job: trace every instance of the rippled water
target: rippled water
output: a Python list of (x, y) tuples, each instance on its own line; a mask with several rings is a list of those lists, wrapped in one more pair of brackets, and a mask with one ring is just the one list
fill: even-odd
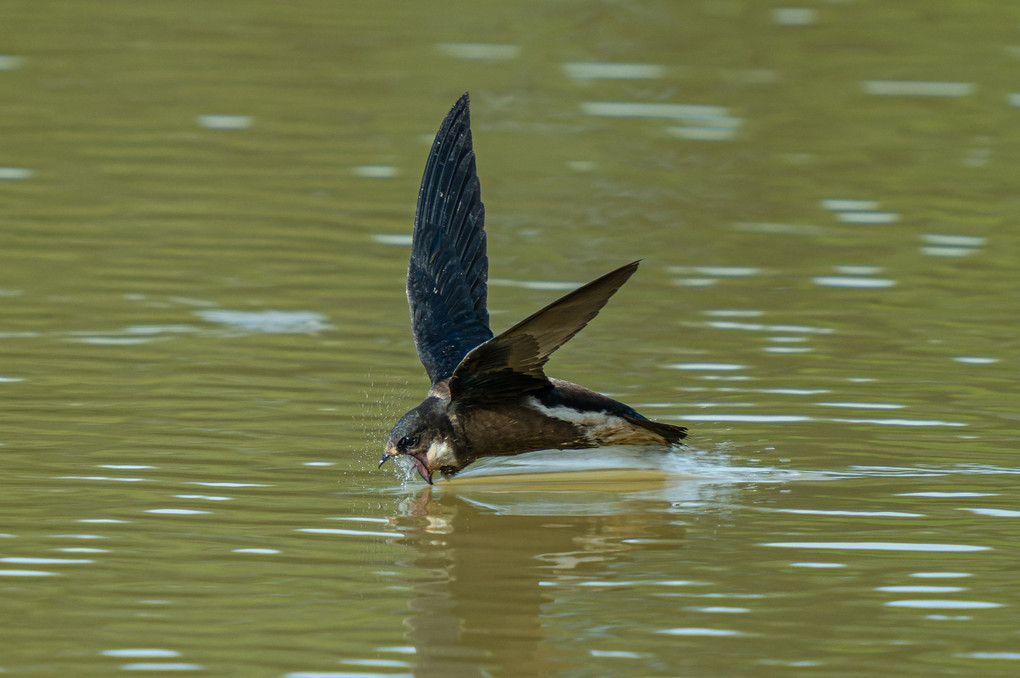
[[(129, 671), (284, 677), (447, 676), (1011, 676), (1018, 668), (1018, 357), (1017, 106), (1011, 67), (1020, 57), (1016, 9), (986, 2), (915, 7), (859, 1), (773, 9), (751, 3), (475, 3), (465, 6), (298, 3), (96, 3), (11, 3), (0, 31), (0, 305), (0, 453), (4, 471), (0, 507), (0, 671), (20, 675), (108, 675)], [(637, 257), (642, 268), (591, 326), (553, 357), (549, 372), (619, 397), (655, 419), (687, 425), (693, 434), (683, 450), (540, 453), (475, 465), (458, 478), (425, 488), (409, 468), (375, 469), (385, 432), (428, 387), (409, 337), (402, 286), (414, 200), (429, 141), (446, 110), (463, 90), (472, 90), (475, 142), (489, 224), (492, 326), (501, 330), (573, 287)]]

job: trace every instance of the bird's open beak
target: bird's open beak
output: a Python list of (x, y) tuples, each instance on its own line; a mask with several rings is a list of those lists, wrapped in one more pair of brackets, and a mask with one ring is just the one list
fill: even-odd
[[(414, 464), (416, 469), (419, 474), (428, 484), (432, 485), (432, 474), (428, 467), (425, 459), (416, 455), (407, 454)], [(377, 467), (381, 467), (389, 459), (404, 453), (398, 452), (395, 447), (391, 445), (387, 445)]]

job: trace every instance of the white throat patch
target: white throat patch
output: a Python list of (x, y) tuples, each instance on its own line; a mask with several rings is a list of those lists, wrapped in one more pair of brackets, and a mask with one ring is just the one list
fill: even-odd
[(456, 466), (456, 461), (455, 456), (451, 447), (445, 440), (439, 440), (431, 443), (426, 453), (426, 459), (431, 470), (445, 466)]

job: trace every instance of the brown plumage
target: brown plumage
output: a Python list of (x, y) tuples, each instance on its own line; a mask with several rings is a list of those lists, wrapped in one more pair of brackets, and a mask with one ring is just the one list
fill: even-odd
[(417, 208), (406, 288), (417, 352), (433, 384), (424, 401), (401, 417), (390, 433), (380, 464), (397, 455), (410, 456), (422, 478), (430, 483), (436, 469), (448, 477), (480, 457), (517, 454), (542, 449), (578, 449), (611, 445), (677, 445), (686, 435), (685, 428), (648, 420), (627, 405), (573, 383), (547, 377), (543, 369), (551, 354), (582, 329), (639, 267), (636, 261), (618, 268), (564, 296), (495, 337), (489, 328), (486, 304), (488, 267), (484, 229), (484, 214), (471, 139), (467, 93), (452, 108), (438, 132), (425, 168)]

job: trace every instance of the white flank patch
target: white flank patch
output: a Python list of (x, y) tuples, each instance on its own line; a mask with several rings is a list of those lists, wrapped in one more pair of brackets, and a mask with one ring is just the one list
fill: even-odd
[(633, 425), (620, 417), (600, 411), (580, 411), (566, 406), (548, 407), (532, 396), (528, 399), (527, 404), (544, 415), (568, 422), (581, 428), (590, 441), (599, 444), (633, 444), (662, 443), (662, 437)]
[(452, 449), (446, 441), (436, 441), (431, 443), (426, 453), (426, 457), (430, 470), (444, 466), (456, 466), (456, 460)]
[(580, 426), (589, 427), (600, 425), (608, 427), (617, 427), (624, 423), (619, 417), (610, 416), (603, 412), (581, 411), (565, 406), (553, 407), (547, 407), (536, 398), (532, 397), (528, 399), (527, 404), (544, 415)]

